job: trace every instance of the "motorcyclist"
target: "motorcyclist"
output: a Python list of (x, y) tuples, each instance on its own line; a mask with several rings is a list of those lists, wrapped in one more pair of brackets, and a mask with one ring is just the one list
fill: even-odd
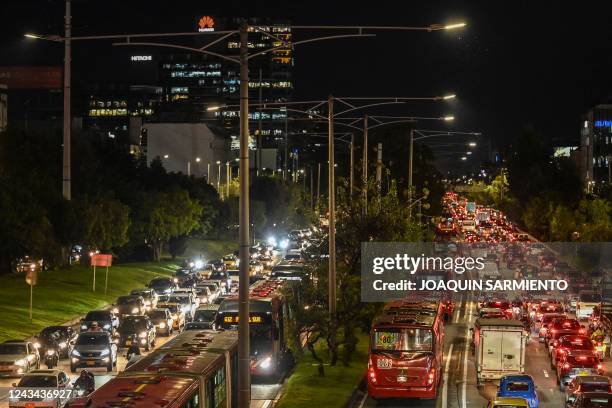
[[(48, 337), (47, 343), (47, 347), (45, 351), (45, 362), (49, 368), (53, 368), (58, 364), (59, 360), (59, 335), (56, 331)], [(47, 354), (49, 350), (53, 350), (55, 353), (51, 355)]]
[(593, 341), (597, 341), (603, 338), (604, 334), (601, 328), (601, 327), (597, 326), (595, 330), (591, 335), (591, 340)]
[(82, 370), (79, 376), (73, 384), (73, 388), (78, 388), (84, 390), (88, 394), (95, 390), (95, 380), (94, 375), (86, 370)]
[(141, 354), (140, 349), (138, 343), (138, 339), (136, 335), (132, 335), (131, 338), (131, 344), (127, 351), (126, 357), (128, 361), (132, 359), (135, 356), (140, 356)]

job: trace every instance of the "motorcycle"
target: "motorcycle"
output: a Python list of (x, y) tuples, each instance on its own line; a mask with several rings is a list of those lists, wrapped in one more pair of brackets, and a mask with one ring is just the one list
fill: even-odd
[(59, 361), (59, 355), (57, 351), (58, 350), (52, 349), (50, 348), (45, 351), (44, 361), (48, 369), (51, 369), (57, 366)]
[(603, 361), (605, 356), (606, 356), (606, 351), (607, 345), (605, 344), (603, 336), (597, 336), (596, 338), (592, 339), (592, 342), (595, 349), (595, 353), (597, 357), (600, 361)]

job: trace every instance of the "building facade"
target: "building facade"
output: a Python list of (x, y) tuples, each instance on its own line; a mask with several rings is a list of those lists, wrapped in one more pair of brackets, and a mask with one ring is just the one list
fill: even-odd
[(612, 104), (601, 104), (595, 106), (585, 114), (583, 125), (581, 130), (580, 163), (580, 168), (582, 176), (588, 191), (593, 191), (597, 184), (602, 183), (612, 184)]

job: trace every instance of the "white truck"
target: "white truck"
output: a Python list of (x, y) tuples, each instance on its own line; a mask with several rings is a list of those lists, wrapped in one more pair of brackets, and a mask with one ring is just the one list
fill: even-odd
[(525, 372), (525, 347), (527, 340), (527, 334), (521, 321), (517, 320), (478, 318), (473, 331), (473, 343), (476, 361), (477, 383), (479, 385), (486, 381), (498, 380), (503, 376), (509, 374), (520, 374)]

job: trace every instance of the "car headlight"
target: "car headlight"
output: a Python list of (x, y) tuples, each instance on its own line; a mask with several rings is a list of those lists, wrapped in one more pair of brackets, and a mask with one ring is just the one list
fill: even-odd
[(84, 324), (82, 325), (81, 326), (81, 330), (87, 330), (88, 326)]
[(195, 268), (198, 269), (202, 269), (204, 266), (204, 262), (202, 260), (199, 260), (195, 261)]
[(59, 345), (59, 347), (63, 349), (64, 348), (68, 345), (67, 344), (66, 342), (60, 342)]
[(196, 264), (194, 262), (190, 262), (189, 265), (190, 268), (193, 268)]
[(47, 355), (50, 356), (55, 354), (55, 350), (51, 349), (48, 349), (46, 352)]
[(146, 332), (143, 332), (139, 333), (138, 337), (140, 338), (144, 338), (148, 335), (147, 334)]
[(119, 309), (116, 307), (112, 309), (112, 312), (116, 314), (120, 313), (119, 312)]
[(184, 306), (182, 308), (181, 306), (181, 310), (184, 312), (188, 312), (191, 309), (190, 306)]
[(110, 324), (105, 324), (103, 327), (103, 329), (108, 330), (112, 327), (111, 326)]
[(145, 304), (146, 306), (150, 306), (151, 305), (151, 301), (147, 300), (145, 300)]
[(165, 322), (161, 322), (158, 327), (162, 329), (166, 327), (166, 323)]
[(173, 281), (174, 283), (178, 283), (178, 278), (174, 278)]
[(81, 355), (79, 351), (75, 349), (73, 349), (72, 354), (72, 356), (80, 357)]
[(106, 350), (102, 350), (100, 354), (100, 356), (106, 356), (110, 354), (110, 349), (104, 349)]
[(266, 357), (258, 363), (259, 367), (263, 369), (269, 369), (271, 366), (272, 358), (270, 357)]
[(21, 359), (20, 359), (16, 361), (15, 360), (15, 365), (20, 366), (25, 366), (27, 363), (27, 359), (25, 358)]
[(140, 309), (137, 307), (135, 308), (133, 308), (131, 312), (134, 313), (139, 313)]
[(37, 342), (33, 344), (34, 348), (39, 349), (41, 345), (39, 342)]

